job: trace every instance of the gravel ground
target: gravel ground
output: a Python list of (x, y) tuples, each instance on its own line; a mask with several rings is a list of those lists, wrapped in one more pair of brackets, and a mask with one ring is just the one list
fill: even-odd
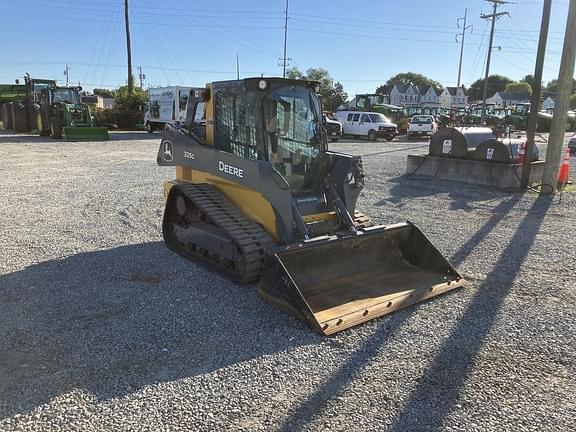
[(160, 135), (115, 133), (107, 143), (69, 143), (40, 138), (0, 134), (0, 391), (0, 431), (158, 431), (162, 430), (243, 431), (340, 431), (576, 431), (576, 293), (575, 242), (572, 234), (576, 194), (567, 192), (562, 199), (537, 198), (534, 194), (511, 194), (463, 184), (403, 178), (407, 154), (426, 153), (426, 142), (339, 142), (332, 149), (364, 155), (367, 183), (358, 207), (381, 224), (412, 220), (469, 281), (468, 287), (326, 338), (260, 300), (254, 286), (238, 286), (169, 252), (162, 243), (160, 226), (163, 209), (162, 180), (173, 177), (172, 169), (158, 168), (154, 162)]

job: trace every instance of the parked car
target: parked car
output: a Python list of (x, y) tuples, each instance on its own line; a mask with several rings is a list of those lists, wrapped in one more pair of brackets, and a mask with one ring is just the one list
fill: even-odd
[(342, 111), (337, 111), (335, 115), (336, 119), (342, 123), (344, 135), (360, 136), (364, 136), (373, 141), (379, 138), (384, 138), (389, 141), (393, 140), (398, 133), (396, 124), (392, 123), (387, 117), (380, 113), (374, 112)]
[(437, 124), (433, 115), (416, 115), (411, 118), (410, 123), (408, 127), (407, 134), (408, 138), (411, 138), (415, 136), (431, 136), (436, 132), (437, 128)]
[(343, 126), (342, 128), (342, 123), (329, 117), (328, 115), (324, 114), (323, 116), (324, 120), (324, 124), (327, 132), (328, 138), (333, 142), (337, 142), (342, 136)]
[(570, 153), (576, 153), (576, 134), (574, 134), (570, 139), (568, 143), (568, 148), (570, 149)]

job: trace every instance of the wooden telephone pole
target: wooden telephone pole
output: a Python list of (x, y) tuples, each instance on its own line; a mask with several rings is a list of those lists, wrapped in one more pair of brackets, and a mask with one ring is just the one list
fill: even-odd
[(133, 90), (132, 64), (131, 53), (130, 31), (129, 24), (129, 17), (128, 0), (125, 0), (125, 24), (126, 32), (127, 52), (128, 74), (128, 82), (127, 80), (128, 88), (128, 94), (132, 94)]
[(556, 184), (558, 170), (562, 153), (564, 136), (570, 97), (572, 89), (572, 78), (574, 74), (576, 55), (576, 0), (570, 0), (562, 55), (559, 72), (557, 92), (557, 99), (555, 103), (553, 119), (550, 130), (546, 155), (546, 163), (544, 169), (543, 184), (554, 185)]
[(285, 18), (284, 33), (284, 47), (282, 64), (283, 68), (283, 78), (286, 78), (286, 72), (287, 60), (288, 60), (286, 56), (287, 52), (287, 31), (288, 25), (287, 27), (288, 21), (288, 0), (286, 0)]
[(460, 55), (458, 72), (457, 87), (458, 88), (460, 87), (461, 79), (461, 72), (463, 56), (464, 43), (465, 35), (467, 30), (472, 28), (472, 25), (466, 27), (467, 12), (467, 8), (465, 10), (464, 18), (459, 18), (457, 21), (458, 28), (460, 25), (460, 20), (463, 20), (462, 33), (456, 34), (456, 40), (458, 43), (458, 36), (461, 36), (461, 40), (460, 42), (461, 44)]
[(491, 19), (491, 30), (489, 40), (488, 52), (487, 57), (486, 64), (485, 77), (483, 87), (483, 102), (482, 107), (481, 118), (480, 123), (483, 124), (485, 120), (486, 110), (486, 103), (488, 87), (488, 80), (491, 56), (494, 32), (495, 26), (495, 22), (498, 17), (505, 15), (509, 15), (509, 12), (501, 12), (497, 13), (497, 7), (503, 4), (507, 4), (508, 2), (500, 0), (485, 0), (493, 4), (493, 13), (489, 15), (481, 14), (480, 18), (487, 19)]
[(528, 186), (531, 169), (531, 160), (534, 144), (535, 133), (540, 101), (542, 82), (542, 78), (546, 45), (548, 35), (551, 6), (551, 0), (544, 0), (542, 17), (534, 77), (534, 84), (529, 117), (527, 127), (527, 138), (525, 150), (525, 163), (523, 167), (520, 185), (523, 189)]

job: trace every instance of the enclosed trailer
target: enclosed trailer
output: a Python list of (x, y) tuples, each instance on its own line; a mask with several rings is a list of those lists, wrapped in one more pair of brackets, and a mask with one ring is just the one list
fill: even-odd
[(171, 87), (151, 88), (148, 91), (149, 98), (147, 111), (144, 118), (145, 127), (150, 132), (162, 129), (166, 123), (183, 123), (186, 118), (186, 112), (188, 100), (192, 87), (172, 86)]

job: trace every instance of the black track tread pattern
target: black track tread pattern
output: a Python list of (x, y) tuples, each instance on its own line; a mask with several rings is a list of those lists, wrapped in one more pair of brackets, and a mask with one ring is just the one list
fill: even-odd
[(166, 232), (171, 222), (169, 211), (170, 203), (167, 202), (163, 225), (164, 237), (169, 248), (189, 259), (202, 262), (220, 271), (235, 281), (241, 283), (256, 282), (260, 277), (262, 264), (266, 254), (273, 244), (273, 239), (261, 226), (253, 222), (236, 207), (225, 195), (213, 186), (206, 184), (189, 184), (174, 185), (175, 190), (186, 197), (192, 204), (206, 216), (206, 222), (218, 227), (228, 234), (240, 253), (243, 264), (241, 273), (231, 268), (223, 266), (219, 260), (199, 255), (194, 251), (179, 244), (171, 244), (171, 239)]

